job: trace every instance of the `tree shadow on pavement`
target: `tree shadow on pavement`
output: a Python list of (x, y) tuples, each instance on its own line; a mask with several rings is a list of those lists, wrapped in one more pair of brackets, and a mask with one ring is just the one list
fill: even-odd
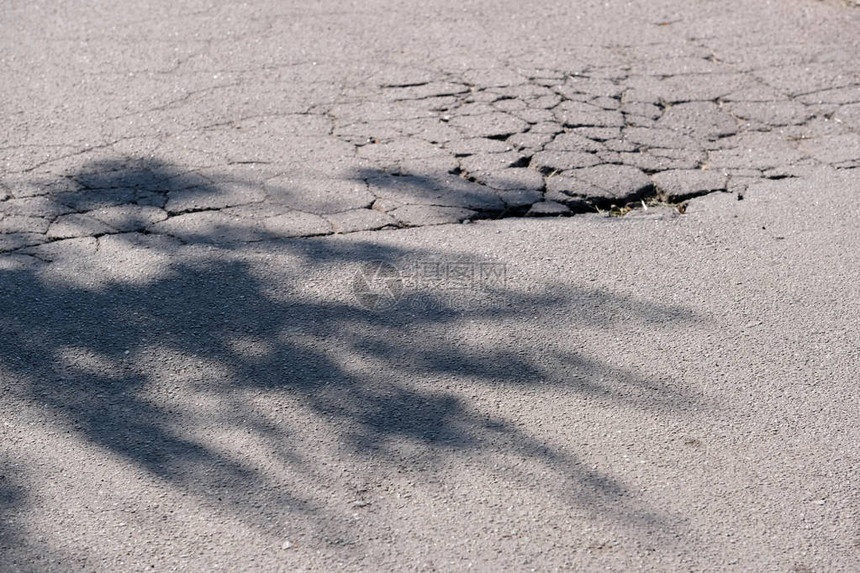
[[(366, 262), (437, 260), (450, 254), (431, 249), (388, 246), (368, 240), (284, 240), (217, 250), (131, 233), (100, 236), (97, 252), (54, 254), (54, 262), (12, 265), (0, 275), (0, 365), (15, 381), (14, 398), (61, 416), (84, 439), (220, 511), (227, 510), (251, 524), (265, 528), (272, 514), (298, 513), (321, 516), (330, 511), (319, 498), (292, 486), (290, 475), (312, 480), (330, 479), (313, 455), (316, 438), (327, 450), (393, 467), (403, 463), (406, 445), (432, 463), (450, 456), (506, 453), (536, 461), (563, 478), (569, 489), (567, 502), (627, 523), (651, 527), (662, 519), (657, 512), (617, 502), (625, 487), (610, 476), (584, 465), (575, 454), (552, 447), (503, 416), (468, 400), (468, 389), (548, 387), (632, 407), (685, 409), (703, 406), (701, 397), (584, 355), (548, 346), (540, 357), (527, 345), (517, 349), (515, 324), (560, 312), (581, 314), (567, 318), (584, 327), (613, 329), (605, 311), (657, 325), (692, 323), (699, 319), (684, 309), (561, 284), (547, 291), (519, 292), (498, 287), (479, 306), (463, 309), (434, 290), (404, 292), (396, 307), (384, 313), (363, 308), (352, 295), (350, 282)], [(165, 181), (177, 177), (162, 165), (146, 165), (122, 176), (127, 181)], [(508, 341), (468, 336), (458, 330), (469, 322), (507, 331)], [(7, 489), (0, 499), (8, 508), (19, 502), (19, 489)], [(570, 302), (589, 299), (593, 313), (584, 313)]]

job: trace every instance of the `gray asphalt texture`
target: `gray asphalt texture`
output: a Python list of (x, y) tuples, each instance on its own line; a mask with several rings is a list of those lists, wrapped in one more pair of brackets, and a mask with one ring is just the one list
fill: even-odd
[(0, 8), (0, 394), (0, 571), (461, 571), (860, 571), (860, 398), (857, 391), (860, 354), (860, 9), (854, 1), (521, 3), (434, 0), (426, 2), (209, 3), (4, 2)]

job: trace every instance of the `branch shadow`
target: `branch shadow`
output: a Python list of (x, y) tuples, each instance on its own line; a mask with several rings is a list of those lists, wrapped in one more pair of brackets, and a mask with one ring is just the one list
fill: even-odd
[[(18, 394), (69, 422), (81, 437), (208, 505), (231, 512), (253, 526), (266, 527), (267, 513), (259, 511), (261, 504), (282, 512), (321, 515), (328, 511), (320, 500), (286, 486), (234, 448), (220, 447), (238, 433), (251, 433), (273, 461), (311, 478), (325, 479), (308, 451), (301, 425), (326, 424), (343, 452), (393, 466), (401, 462), (404, 442), (420, 449), (425, 459), (438, 460), (458, 453), (480, 458), (492, 449), (536, 460), (565, 479), (571, 493), (565, 501), (624, 522), (650, 528), (664, 520), (660, 513), (617, 502), (625, 487), (611, 476), (585, 466), (575, 454), (548, 446), (506, 418), (489, 414), (447, 386), (447, 382), (485, 387), (556, 386), (564, 391), (640, 408), (702, 408), (703, 397), (573, 352), (548, 348), (542, 356), (514, 350), (506, 344), (448, 334), (465, 322), (508, 324), (529, 320), (536, 312), (569, 312), (571, 301), (591, 300), (591, 309), (615, 309), (611, 316), (626, 316), (657, 325), (697, 322), (698, 318), (685, 309), (567, 285), (556, 285), (546, 291), (521, 293), (499, 288), (482, 304), (464, 311), (436, 291), (406, 291), (395, 309), (382, 313), (363, 309), (351, 296), (329, 296), (324, 289), (364, 263), (438, 259), (441, 254), (428, 249), (395, 247), (369, 241), (284, 240), (266, 243), (250, 254), (240, 245), (220, 250), (196, 250), (173, 241), (142, 241), (147, 235), (129, 231), (100, 237), (100, 251), (86, 256), (107, 259), (106, 267), (87, 267), (85, 258), (57, 255), (53, 263), (12, 266), (0, 274), (0, 365), (28, 385)], [(167, 165), (144, 162), (122, 172), (113, 168), (97, 179), (105, 164), (83, 171), (90, 189), (107, 189), (137, 201), (166, 197), (189, 181)], [(295, 418), (292, 424), (280, 424), (248, 397), (278, 396)], [(612, 329), (614, 319), (599, 312), (575, 316), (579, 325)], [(139, 276), (123, 275), (110, 252), (124, 254), (128, 268), (147, 267)], [(84, 283), (65, 280), (51, 269), (55, 264), (87, 276)], [(0, 501), (23, 512), (24, 498), (10, 488)], [(247, 220), (248, 229), (212, 229), (213, 235), (253, 233), (254, 221)], [(325, 288), (307, 287), (307, 278), (317, 271)], [(112, 274), (100, 279), (98, 269), (108, 267)], [(512, 472), (505, 479), (527, 479)]]

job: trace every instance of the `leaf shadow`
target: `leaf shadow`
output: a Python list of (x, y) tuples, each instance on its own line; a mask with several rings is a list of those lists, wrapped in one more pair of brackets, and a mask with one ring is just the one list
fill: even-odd
[[(483, 289), (489, 297), (475, 308), (462, 309), (433, 288), (408, 290), (389, 313), (363, 309), (347, 288), (345, 296), (300, 288), (315, 271), (326, 288), (373, 261), (470, 260), (469, 255), (417, 247), (407, 248), (372, 241), (272, 240), (248, 250), (247, 245), (220, 242), (222, 249), (201, 249), (131, 231), (100, 238), (101, 251), (85, 254), (58, 251), (51, 262), (8, 267), (0, 277), (0, 365), (18, 381), (17, 398), (45, 409), (67, 421), (81, 437), (209, 505), (230, 512), (258, 528), (268, 527), (261, 504), (282, 512), (319, 516), (331, 511), (322, 500), (291, 487), (235, 449), (221, 448), (217, 432), (228, 442), (239, 433), (251, 434), (273, 462), (314, 479), (326, 479), (299, 431), (303, 424), (326, 424), (339, 448), (353, 456), (392, 466), (402, 462), (402, 444), (418, 448), (424, 458), (437, 461), (456, 454), (480, 458), (499, 451), (537, 461), (565, 479), (569, 492), (566, 502), (632, 525), (651, 527), (665, 520), (658, 510), (623, 503), (625, 486), (610, 475), (586, 466), (574, 452), (551, 447), (502, 416), (491, 414), (450, 387), (450, 381), (483, 389), (556, 386), (563, 391), (637, 408), (700, 408), (707, 405), (701, 396), (581, 354), (551, 346), (542, 356), (520, 351), (493, 340), (450, 335), (465, 323), (508, 324), (528, 321), (536, 313), (572, 312), (571, 301), (591, 300), (590, 309), (613, 309), (615, 313), (573, 311), (578, 325), (612, 330), (620, 315), (656, 325), (695, 323), (700, 319), (686, 309), (560, 283), (542, 291), (516, 291), (500, 287)], [(132, 189), (169, 195), (177, 174), (164, 164), (143, 164), (120, 175), (113, 171), (99, 182), (86, 170), (90, 189)], [(279, 424), (249, 396), (276, 396), (306, 420), (297, 426)], [(86, 285), (66, 280), (52, 269), (65, 267), (88, 278)], [(112, 253), (126, 257), (126, 268), (145, 267), (141, 277), (123, 273)], [(12, 489), (11, 505), (26, 504)], [(212, 407), (199, 409), (188, 404), (198, 399)], [(505, 479), (527, 479), (512, 472)]]

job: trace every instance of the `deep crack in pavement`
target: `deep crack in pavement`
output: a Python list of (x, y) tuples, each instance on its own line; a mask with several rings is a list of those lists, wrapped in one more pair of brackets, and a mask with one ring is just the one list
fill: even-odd
[[(49, 244), (121, 233), (153, 234), (185, 243), (203, 241), (226, 244), (525, 216), (566, 216), (590, 212), (618, 216), (654, 206), (653, 216), (670, 217), (683, 212), (689, 199), (721, 191), (742, 195), (757, 180), (799, 177), (821, 163), (840, 170), (860, 168), (860, 77), (854, 56), (820, 40), (801, 51), (789, 45), (775, 45), (756, 53), (717, 37), (673, 36), (680, 23), (669, 20), (650, 24), (660, 43), (607, 44), (567, 55), (509, 54), (468, 62), (439, 56), (415, 65), (382, 61), (347, 71), (337, 61), (297, 63), (240, 70), (209, 60), (219, 41), (213, 37), (158, 72), (172, 78), (179, 95), (152, 94), (156, 102), (109, 105), (95, 126), (50, 125), (39, 134), (14, 123), (0, 144), (0, 252), (39, 257)], [(130, 87), (152, 84), (131, 66), (126, 74), (119, 66), (103, 74)], [(12, 95), (5, 105), (12, 116), (35, 114)], [(71, 66), (99, 86), (105, 81), (83, 62)], [(263, 38), (277, 37), (275, 23), (259, 30)], [(282, 93), (285, 85), (295, 86), (296, 93)]]
[(0, 571), (253, 570), (859, 571), (858, 397), (860, 100), (860, 11), (856, 0), (596, 0), (532, 2), (461, 0), (332, 2), (13, 0), (0, 7), (0, 386), (4, 450), (0, 457)]

